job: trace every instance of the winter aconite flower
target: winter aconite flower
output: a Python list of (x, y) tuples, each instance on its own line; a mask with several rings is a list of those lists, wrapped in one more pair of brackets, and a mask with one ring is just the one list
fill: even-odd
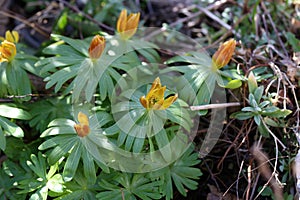
[(125, 9), (124, 8), (121, 12), (117, 22), (117, 30), (119, 33), (122, 39), (126, 40), (132, 37), (136, 32), (138, 25), (140, 17), (140, 13), (132, 13), (127, 16), (127, 10)]
[(177, 99), (178, 95), (176, 94), (165, 99), (164, 100), (164, 95), (166, 88), (166, 86), (163, 86), (162, 88), (161, 83), (159, 77), (157, 77), (152, 84), (152, 86), (146, 97), (144, 96), (140, 97), (140, 102), (143, 106), (143, 107), (147, 109), (160, 110), (164, 110), (166, 109)]
[(103, 36), (97, 35), (95, 35), (90, 44), (90, 46), (88, 50), (90, 58), (94, 60), (99, 59), (97, 58), (101, 58), (100, 57), (103, 52), (105, 48), (105, 38)]
[(220, 69), (228, 64), (234, 52), (236, 45), (236, 41), (233, 39), (231, 39), (220, 45), (219, 49), (215, 53), (212, 58), (212, 66), (214, 70)]
[(78, 135), (78, 136), (83, 137), (87, 136), (90, 132), (89, 121), (88, 116), (81, 112), (78, 113), (78, 118), (79, 124), (75, 124), (74, 127)]
[(0, 40), (2, 40), (2, 42), (0, 46), (0, 62), (9, 62), (13, 60), (17, 52), (16, 49), (15, 42), (16, 44), (19, 40), (19, 35), (17, 31), (6, 31), (5, 36), (5, 38), (1, 37), (0, 36)]
[(1, 43), (0, 48), (0, 62), (9, 62), (13, 60), (16, 54), (16, 48), (15, 44), (6, 40), (5, 40)]

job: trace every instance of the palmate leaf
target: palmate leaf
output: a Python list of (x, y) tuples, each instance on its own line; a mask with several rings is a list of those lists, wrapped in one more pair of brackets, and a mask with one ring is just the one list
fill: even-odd
[(52, 55), (55, 57), (50, 57), (43, 59), (36, 63), (37, 67), (41, 68), (41, 74), (45, 79), (48, 83), (46, 84), (46, 88), (49, 88), (55, 85), (55, 92), (59, 91), (64, 83), (73, 78), (77, 75), (78, 71), (80, 68), (81, 64), (88, 56), (87, 51), (89, 44), (86, 40), (77, 40), (57, 35), (51, 35), (54, 37), (60, 39), (60, 41), (53, 44), (47, 47), (43, 50), (44, 54)]
[(100, 176), (99, 186), (104, 189), (96, 195), (97, 199), (106, 200), (113, 199), (117, 200), (118, 199), (137, 199), (139, 198), (144, 200), (159, 199), (163, 196), (159, 191), (159, 187), (163, 182), (154, 180), (152, 181), (148, 178), (146, 174), (132, 174), (126, 173), (114, 172), (115, 174), (114, 179), (108, 178), (103, 172)]
[(55, 196), (60, 196), (56, 199), (65, 200), (72, 200), (91, 199), (96, 199), (97, 190), (99, 190), (99, 187), (95, 187), (95, 184), (89, 182), (87, 177), (83, 172), (81, 164), (76, 173), (74, 177), (71, 181), (65, 183), (66, 188), (68, 188), (69, 189), (62, 194), (58, 194)]
[(212, 62), (210, 57), (204, 52), (190, 52), (185, 55), (179, 56), (172, 58), (165, 63), (171, 65), (178, 63), (180, 63), (179, 66), (171, 66), (165, 70), (172, 70), (177, 71), (184, 74), (178, 78), (177, 89), (179, 93), (179, 97), (190, 104), (195, 105), (200, 105), (209, 103), (214, 90), (216, 82), (223, 87), (224, 85), (220, 71), (213, 71), (211, 65)]
[(32, 193), (30, 197), (31, 200), (40, 199), (46, 200), (48, 195), (48, 192), (51, 191), (59, 193), (63, 192), (63, 183), (62, 176), (59, 174), (55, 174), (58, 169), (58, 163), (49, 167), (51, 168), (48, 171), (48, 167), (46, 164), (46, 158), (39, 152), (38, 157), (33, 154), (31, 156), (31, 160), (27, 161), (27, 164), (30, 169), (34, 172), (35, 176), (28, 179), (25, 179), (21, 181), (18, 187), (19, 188), (21, 189), (20, 194), (27, 193)]
[(3, 96), (9, 95), (18, 96), (18, 101), (28, 101), (30, 98), (31, 90), (31, 86), (29, 77), (27, 73), (28, 72), (38, 75), (39, 70), (34, 67), (34, 63), (37, 61), (37, 57), (26, 55), (18, 47), (16, 56), (14, 58), (11, 62), (0, 62), (0, 97), (5, 97)]
[(5, 135), (11, 135), (15, 137), (23, 137), (24, 133), (22, 129), (14, 123), (11, 121), (5, 118), (6, 117), (14, 119), (20, 119), (27, 120), (31, 118), (31, 114), (26, 111), (20, 108), (17, 108), (16, 105), (12, 104), (1, 104), (0, 107), (0, 149), (5, 150), (6, 146), (6, 140)]
[(71, 118), (71, 114), (70, 116), (71, 110), (71, 101), (70, 96), (65, 97), (61, 96), (63, 97), (48, 98), (43, 100), (37, 101), (33, 103), (28, 105), (32, 118), (29, 122), (30, 127), (34, 127), (41, 132), (45, 130), (50, 122), (55, 119), (64, 117), (65, 118)]
[(0, 130), (1, 128), (0, 135), (0, 148), (3, 150), (5, 150), (6, 146), (6, 140), (5, 135), (11, 135), (15, 137), (23, 137), (24, 135), (24, 133), (22, 129), (14, 123), (9, 120), (5, 118), (0, 116)]
[(1, 62), (0, 65), (1, 73), (0, 71), (1, 77), (1, 84), (0, 96), (4, 96), (8, 95), (19, 96), (18, 100), (28, 101), (31, 97), (27, 95), (31, 94), (31, 88), (30, 81), (28, 75), (25, 70), (21, 67), (24, 63), (22, 63), (16, 60), (13, 60), (13, 61), (9, 63), (5, 62)]
[[(90, 132), (87, 136), (83, 137), (78, 136), (74, 128), (75, 122), (71, 120), (65, 119), (57, 119), (53, 121), (49, 124), (48, 129), (43, 132), (41, 137), (55, 136), (48, 139), (39, 146), (39, 150), (53, 149), (52, 150), (48, 157), (50, 165), (57, 163), (61, 158), (66, 157), (66, 162), (62, 174), (65, 181), (71, 181), (74, 177), (79, 165), (81, 160), (83, 164), (83, 171), (85, 176), (88, 177), (88, 182), (95, 183), (96, 179), (96, 171), (94, 159), (89, 150), (94, 148), (95, 137), (101, 141), (101, 137), (102, 131), (100, 127), (111, 121), (110, 115), (103, 112), (99, 112), (91, 115), (89, 120)], [(103, 161), (97, 160), (96, 164), (104, 170), (108, 170)]]
[(32, 177), (32, 173), (31, 175), (30, 171), (25, 171), (21, 166), (16, 164), (16, 162), (12, 161), (9, 158), (2, 163), (1, 171), (0, 169), (0, 175), (1, 179), (0, 180), (0, 186), (1, 190), (0, 195), (0, 199), (22, 200), (26, 200), (26, 194), (18, 194), (19, 191), (14, 183), (19, 182), (20, 180), (33, 178)]
[(185, 187), (192, 190), (196, 190), (198, 184), (196, 180), (199, 179), (202, 174), (199, 168), (191, 167), (200, 163), (197, 153), (193, 152), (194, 148), (192, 144), (186, 151), (179, 159), (169, 166), (159, 170), (151, 173), (151, 177), (154, 179), (158, 178), (164, 182), (162, 189), (164, 190), (163, 192), (167, 199), (173, 199), (173, 183), (178, 190), (183, 196), (187, 195)]

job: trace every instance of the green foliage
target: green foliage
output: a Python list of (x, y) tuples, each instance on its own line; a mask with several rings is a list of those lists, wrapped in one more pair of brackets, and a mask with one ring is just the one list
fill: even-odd
[(31, 156), (31, 161), (27, 161), (28, 166), (34, 173), (33, 177), (20, 181), (20, 185), (18, 187), (22, 190), (18, 193), (21, 194), (32, 193), (30, 197), (31, 200), (35, 200), (41, 199), (46, 200), (48, 196), (48, 192), (51, 191), (58, 193), (64, 192), (63, 191), (63, 181), (62, 176), (58, 173), (56, 173), (58, 169), (58, 163), (51, 165), (49, 169), (47, 165), (46, 164), (46, 158), (39, 152), (38, 157), (33, 154)]
[(43, 132), (47, 127), (50, 122), (58, 118), (71, 118), (71, 101), (70, 96), (62, 97), (64, 96), (60, 97), (50, 98), (45, 99), (32, 103), (28, 105), (29, 109), (30, 114), (31, 113), (32, 117), (28, 124), (32, 127), (35, 127), (38, 131)]
[(300, 43), (299, 39), (297, 39), (293, 33), (289, 32), (287, 32), (286, 35), (287, 41), (292, 47), (295, 52), (299, 52), (300, 50)]
[(192, 167), (200, 163), (197, 153), (193, 152), (193, 146), (191, 145), (181, 157), (176, 161), (167, 167), (152, 173), (151, 175), (154, 179), (158, 179), (163, 181), (163, 187), (161, 187), (163, 193), (166, 197), (166, 199), (173, 199), (173, 190), (174, 192), (173, 186), (175, 185), (177, 189), (183, 196), (187, 196), (186, 189), (196, 190), (198, 184), (195, 180), (199, 179), (202, 173), (198, 168)]
[[(132, 174), (126, 173), (114, 172), (110, 174), (101, 173), (100, 180), (99, 184), (102, 191), (95, 196), (99, 199), (109, 200), (110, 199), (116, 200), (121, 199), (130, 199), (135, 200), (139, 198), (147, 200), (156, 199), (161, 199), (162, 195), (159, 190), (159, 186), (161, 186), (161, 181), (151, 181), (151, 179), (144, 174)], [(115, 178), (110, 178), (113, 176)]]
[(5, 136), (9, 136), (11, 135), (15, 137), (21, 137), (25, 136), (23, 131), (18, 125), (11, 121), (6, 118), (29, 120), (31, 117), (30, 113), (22, 109), (16, 107), (16, 105), (12, 104), (3, 104), (1, 105), (0, 106), (0, 149), (5, 150), (6, 146), (6, 141)]
[(27, 101), (30, 99), (31, 89), (31, 85), (29, 77), (27, 71), (37, 75), (38, 71), (34, 67), (34, 63), (38, 60), (36, 57), (25, 54), (17, 47), (17, 53), (14, 59), (10, 62), (0, 62), (0, 75), (1, 79), (0, 90), (0, 97), (6, 97), (10, 95), (18, 97), (18, 101), (22, 100), (23, 101)]
[(246, 120), (252, 118), (253, 118), (258, 127), (259, 132), (265, 137), (269, 137), (269, 133), (266, 124), (276, 126), (277, 123), (272, 119), (270, 118), (281, 119), (279, 118), (284, 118), (288, 115), (291, 114), (292, 111), (285, 109), (281, 109), (277, 107), (272, 105), (272, 102), (267, 99), (268, 98), (263, 97), (264, 89), (263, 85), (258, 87), (256, 82), (254, 80), (256, 79), (251, 79), (249, 78), (248, 82), (249, 90), (250, 94), (249, 92), (248, 102), (249, 106), (242, 108), (241, 111), (232, 114), (231, 116), (232, 118), (236, 118), (240, 120)]

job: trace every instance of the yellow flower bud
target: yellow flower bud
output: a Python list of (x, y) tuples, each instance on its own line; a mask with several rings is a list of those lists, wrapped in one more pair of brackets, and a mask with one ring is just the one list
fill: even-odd
[(78, 136), (83, 137), (87, 136), (90, 132), (89, 121), (87, 115), (83, 114), (85, 113), (79, 112), (78, 114), (78, 118), (79, 124), (75, 124), (74, 127), (78, 135)]
[(16, 54), (16, 48), (15, 44), (6, 40), (5, 40), (1, 43), (0, 48), (0, 62), (9, 62), (13, 60)]
[(10, 31), (6, 31), (5, 35), (5, 39), (10, 42), (14, 43), (18, 43), (19, 39), (19, 35), (17, 31), (12, 31), (12, 32)]
[(119, 33), (122, 39), (126, 40), (132, 37), (136, 32), (138, 25), (140, 17), (140, 13), (131, 13), (128, 17), (127, 14), (127, 10), (125, 9), (123, 10), (122, 10), (119, 16), (117, 23), (117, 30)]
[(214, 70), (220, 69), (228, 64), (234, 52), (236, 45), (236, 41), (233, 39), (231, 39), (220, 45), (219, 49), (215, 53), (212, 58), (212, 66)]
[(103, 36), (97, 35), (95, 35), (90, 44), (90, 46), (88, 50), (90, 58), (92, 59), (96, 59), (100, 58), (101, 54), (102, 54), (105, 48), (105, 38)]
[(170, 96), (166, 99), (164, 99), (164, 95), (166, 88), (166, 86), (162, 87), (161, 84), (159, 77), (157, 77), (152, 84), (152, 86), (146, 97), (144, 96), (140, 97), (140, 102), (143, 106), (144, 108), (149, 109), (160, 110), (164, 110), (168, 108), (173, 102), (175, 102), (178, 97), (178, 95), (177, 94)]

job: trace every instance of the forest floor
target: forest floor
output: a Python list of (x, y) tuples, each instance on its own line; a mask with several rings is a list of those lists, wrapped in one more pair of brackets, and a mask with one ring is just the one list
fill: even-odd
[[(208, 155), (201, 159), (201, 163), (197, 166), (203, 173), (199, 181), (198, 189), (189, 191), (187, 197), (183, 197), (176, 191), (174, 195), (174, 200), (185, 199), (206, 199), (210, 200), (221, 199), (273, 199), (276, 194), (275, 190), (283, 195), (285, 199), (292, 199), (297, 195), (296, 180), (292, 169), (293, 163), (298, 151), (300, 139), (296, 135), (300, 133), (299, 122), (300, 76), (300, 2), (294, 1), (227, 0), (211, 1), (196, 1), (188, 0), (160, 1), (156, 0), (142, 1), (124, 1), (123, 5), (130, 10), (140, 12), (142, 25), (146, 27), (166, 27), (178, 31), (199, 42), (209, 54), (214, 53), (221, 43), (233, 37), (238, 43), (230, 65), (235, 66), (245, 74), (248, 75), (250, 71), (263, 68), (262, 73), (266, 78), (261, 79), (258, 83), (277, 95), (276, 107), (289, 109), (293, 112), (281, 122), (281, 127), (272, 127), (271, 130), (275, 137), (261, 137), (253, 119), (239, 120), (230, 117), (231, 114), (240, 110), (241, 106), (228, 108), (223, 130), (217, 143)], [(99, 30), (109, 33), (114, 33), (116, 17), (121, 8), (115, 6), (114, 1), (105, 0), (102, 7), (97, 10), (84, 1), (41, 1), (37, 0), (33, 1), (0, 0), (0, 35), (5, 35), (6, 30), (18, 30), (21, 36), (21, 41), (27, 44), (38, 55), (40, 50), (49, 42), (51, 33), (56, 33), (75, 38), (81, 38)], [(241, 87), (233, 90), (226, 90), (228, 102), (241, 102), (243, 106), (247, 106), (248, 91), (247, 87), (244, 83)], [(194, 143), (198, 148), (204, 139), (211, 113), (201, 118), (198, 131)], [(39, 93), (45, 93), (43, 80), (33, 76), (32, 80)], [(71, 13), (76, 17), (68, 19), (67, 25), (60, 27), (59, 20), (64, 13)], [(101, 21), (93, 17), (105, 7), (106, 15), (98, 17)], [(260, 148), (254, 146), (259, 140)], [(259, 194), (262, 187), (267, 188)], [(168, 56), (161, 52), (161, 56)], [(277, 182), (279, 186), (274, 186)]]

